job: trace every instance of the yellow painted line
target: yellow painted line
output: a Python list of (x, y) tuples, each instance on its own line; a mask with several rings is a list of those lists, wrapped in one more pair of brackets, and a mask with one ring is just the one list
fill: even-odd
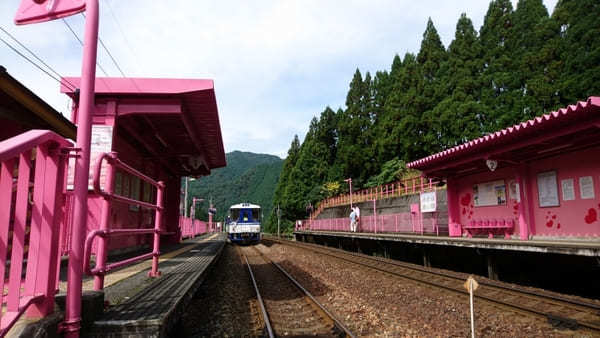
[[(131, 276), (143, 270), (150, 268), (152, 264), (152, 260), (150, 259), (131, 266), (106, 275), (104, 282), (104, 287), (107, 287)], [(199, 242), (186, 246), (177, 250), (170, 252), (160, 256), (159, 260), (159, 264), (162, 262), (167, 261), (181, 254), (190, 250), (195, 247)], [(87, 285), (89, 284), (89, 290), (93, 289), (93, 280), (85, 281), (83, 287), (85, 291)], [(203, 242), (212, 239), (218, 234), (214, 234), (209, 237), (201, 241)]]
[[(142, 271), (151, 267), (153, 261), (149, 259), (139, 263), (107, 274), (104, 279), (104, 286), (105, 288)], [(218, 236), (218, 234), (214, 234), (200, 241), (165, 254), (162, 254), (159, 259), (159, 263), (167, 261), (177, 256), (194, 248), (199, 243), (210, 240)], [(83, 281), (83, 290), (93, 290), (93, 279)], [(60, 288), (61, 292), (66, 290), (66, 282), (61, 282)]]

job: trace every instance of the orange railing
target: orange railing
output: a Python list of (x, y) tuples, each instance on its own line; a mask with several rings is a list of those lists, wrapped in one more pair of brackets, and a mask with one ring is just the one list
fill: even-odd
[(338, 206), (347, 205), (351, 203), (359, 203), (367, 201), (379, 200), (407, 195), (430, 191), (434, 191), (441, 182), (421, 176), (402, 180), (395, 182), (361, 190), (328, 198), (323, 200), (319, 203), (317, 208), (311, 215), (310, 219), (315, 219), (324, 209)]

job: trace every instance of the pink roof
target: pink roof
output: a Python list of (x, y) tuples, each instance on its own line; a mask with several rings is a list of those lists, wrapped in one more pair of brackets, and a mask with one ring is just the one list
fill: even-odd
[[(151, 121), (156, 128), (156, 140), (149, 140), (154, 136), (146, 130), (140, 130), (134, 121), (127, 122), (122, 120), (121, 125), (128, 125), (134, 131), (138, 138), (151, 148), (155, 145), (163, 144), (166, 149), (153, 149), (180, 175), (206, 175), (208, 170), (225, 166), (226, 163), (213, 81), (208, 79), (171, 79), (149, 78), (96, 78), (95, 89), (97, 99), (107, 99), (116, 98), (124, 110), (129, 109), (124, 114), (143, 116), (145, 121)], [(206, 163), (206, 169), (194, 169), (179, 160), (191, 156), (202, 156)], [(80, 88), (80, 78), (69, 77), (62, 83), (72, 83), (76, 88)], [(73, 90), (63, 85), (60, 91), (75, 99), (76, 95)], [(177, 169), (175, 163), (179, 163)]]
[(589, 97), (587, 101), (578, 103), (548, 114), (546, 114), (510, 127), (484, 136), (460, 145), (415, 161), (408, 163), (407, 167), (426, 171), (434, 166), (444, 165), (460, 156), (462, 158), (475, 154), (488, 151), (493, 147), (497, 148), (505, 146), (507, 143), (529, 137), (539, 136), (543, 133), (551, 133), (559, 129), (580, 121), (580, 123), (589, 123), (589, 118), (600, 118), (600, 97)]
[[(100, 78), (96, 78), (95, 91), (98, 94), (138, 94), (142, 95), (147, 94), (180, 94), (190, 92), (209, 90), (214, 90), (213, 80), (207, 79), (174, 79), (152, 78)], [(79, 88), (80, 78), (76, 77), (66, 77), (65, 80)], [(73, 91), (64, 86), (65, 82), (61, 82), (61, 92), (69, 94)]]

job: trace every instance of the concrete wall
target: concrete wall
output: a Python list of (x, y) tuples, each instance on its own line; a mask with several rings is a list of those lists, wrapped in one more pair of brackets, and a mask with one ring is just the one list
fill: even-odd
[[(383, 199), (379, 200), (375, 204), (377, 215), (386, 215), (393, 214), (410, 213), (410, 208), (411, 204), (420, 204), (420, 194), (412, 194), (403, 196)], [(447, 211), (447, 197), (445, 189), (441, 189), (436, 192), (437, 202), (437, 222), (440, 228), (447, 229), (448, 218)], [(340, 206), (324, 209), (316, 218), (321, 219), (344, 218), (349, 217), (350, 209), (349, 205)], [(355, 203), (360, 209), (361, 217), (373, 215), (374, 211), (373, 200), (364, 202)], [(425, 220), (431, 219), (431, 214), (426, 213), (422, 215)]]

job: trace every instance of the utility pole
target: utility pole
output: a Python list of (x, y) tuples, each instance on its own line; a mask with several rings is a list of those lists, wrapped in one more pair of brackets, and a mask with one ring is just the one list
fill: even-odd
[(188, 218), (189, 213), (188, 204), (188, 190), (189, 182), (191, 181), (195, 181), (195, 178), (191, 178), (187, 176), (185, 178), (185, 182), (184, 201), (184, 217), (187, 218)]
[(277, 236), (280, 237), (280, 216), (281, 214), (279, 204), (277, 206), (277, 217), (278, 223), (277, 232)]
[(350, 197), (350, 206), (351, 210), (353, 206), (352, 195), (352, 178), (347, 178), (349, 179), (345, 179), (344, 181), (349, 183)]

